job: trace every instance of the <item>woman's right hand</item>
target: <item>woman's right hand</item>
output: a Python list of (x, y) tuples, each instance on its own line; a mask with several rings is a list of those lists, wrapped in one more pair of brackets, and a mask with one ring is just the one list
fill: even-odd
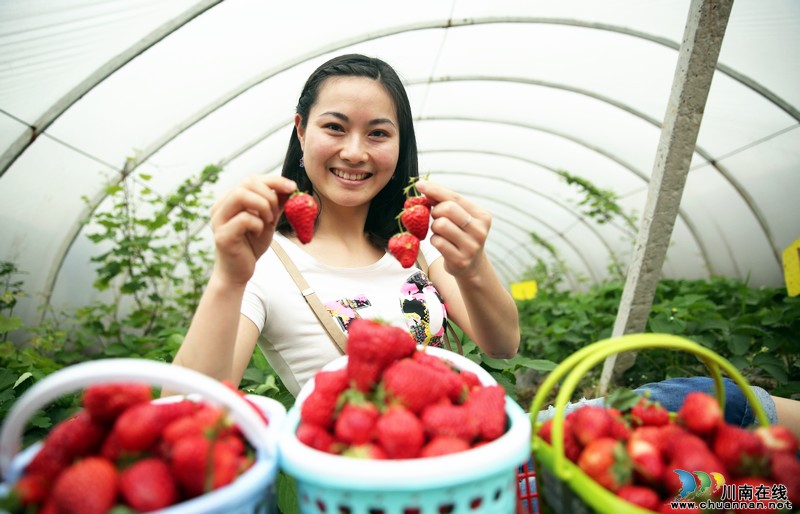
[(216, 201), (211, 210), (211, 226), (214, 233), (216, 256), (213, 274), (219, 279), (231, 284), (245, 285), (254, 272), (256, 262), (269, 246), (285, 203), (291, 193), (298, 188), (295, 182), (282, 176), (270, 175), (255, 175), (247, 178)]

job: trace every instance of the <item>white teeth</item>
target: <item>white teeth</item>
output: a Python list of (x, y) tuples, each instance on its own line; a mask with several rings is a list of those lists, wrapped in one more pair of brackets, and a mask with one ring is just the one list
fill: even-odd
[(338, 177), (348, 180), (357, 181), (364, 180), (370, 176), (370, 173), (350, 173), (342, 171), (337, 169), (332, 169), (333, 173)]

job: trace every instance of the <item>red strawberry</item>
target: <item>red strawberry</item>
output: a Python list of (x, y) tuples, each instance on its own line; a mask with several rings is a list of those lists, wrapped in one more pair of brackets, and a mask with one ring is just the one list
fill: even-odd
[(349, 380), (362, 392), (369, 392), (380, 380), (381, 375), (387, 366), (398, 360), (413, 355), (416, 350), (416, 343), (406, 329), (390, 325), (381, 321), (358, 318), (350, 322), (348, 326), (348, 334), (347, 349), (348, 359), (347, 372)]
[(458, 437), (440, 436), (436, 436), (431, 439), (422, 449), (419, 456), (421, 458), (432, 457), (450, 454), (468, 450), (471, 446), (462, 438)]
[(422, 196), (410, 196), (405, 199), (404, 205), (404, 209), (407, 209), (416, 205), (420, 205), (430, 209), (430, 203), (427, 198), (428, 197)]
[(422, 205), (414, 205), (410, 207), (404, 208), (400, 215), (400, 219), (404, 227), (412, 234), (420, 240), (424, 240), (428, 232), (430, 217), (430, 209)]
[(126, 452), (122, 449), (119, 443), (117, 434), (112, 430), (108, 435), (104, 441), (99, 453), (103, 457), (117, 464), (121, 458), (124, 457)]
[[(568, 417), (564, 419), (563, 427), (564, 451), (566, 457), (573, 462), (577, 462), (581, 451), (581, 447), (574, 434), (572, 428), (572, 419)], [(551, 445), (553, 445), (552, 439), (553, 419), (551, 418), (544, 421), (538, 432), (539, 437)]]
[(632, 483), (631, 465), (625, 452), (625, 447), (621, 442), (609, 437), (603, 437), (589, 442), (582, 451), (577, 464), (585, 473), (599, 484), (612, 492), (616, 492), (622, 487)]
[[(50, 482), (39, 475), (33, 475), (27, 474), (19, 478), (13, 487), (13, 492), (22, 506), (37, 505), (42, 504), (48, 497), (50, 490)], [(0, 501), (0, 506), (3, 504)]]
[(240, 469), (240, 457), (231, 445), (213, 441), (203, 436), (191, 436), (178, 441), (173, 447), (169, 463), (173, 475), (183, 491), (191, 498), (233, 482)]
[(480, 432), (479, 420), (474, 416), (467, 406), (454, 405), (447, 400), (443, 400), (427, 407), (422, 411), (421, 420), (428, 435), (432, 438), (439, 436), (462, 438), (466, 443), (471, 443)]
[(444, 360), (423, 350), (414, 352), (412, 358), (416, 361), (428, 366), (437, 371), (442, 373), (448, 384), (448, 396), (451, 402), (458, 404), (463, 402), (467, 396), (470, 388), (457, 371), (453, 368)]
[(612, 425), (613, 419), (607, 409), (600, 406), (588, 405), (571, 412), (569, 415), (573, 420), (574, 433), (580, 443), (584, 446), (590, 442), (597, 439), (611, 436)]
[(610, 436), (621, 441), (627, 441), (631, 434), (631, 428), (625, 419), (625, 417), (620, 414), (615, 414), (613, 410), (609, 409), (609, 411), (612, 415), (612, 421), (610, 429)]
[(770, 425), (766, 426), (759, 426), (754, 429), (755, 435), (759, 437), (767, 448), (773, 452), (784, 452), (794, 454), (798, 451), (798, 441), (789, 429), (784, 426), (778, 425)]
[(661, 453), (657, 446), (647, 439), (648, 435), (637, 435), (637, 432), (648, 427), (641, 427), (632, 433), (626, 444), (626, 450), (631, 460), (634, 471), (635, 478), (641, 483), (655, 486), (660, 484), (666, 471), (666, 467)]
[(717, 430), (713, 443), (713, 451), (728, 470), (738, 476), (743, 476), (747, 475), (760, 476), (764, 474), (768, 465), (767, 450), (760, 438), (750, 431), (739, 427), (723, 423)]
[[(658, 452), (663, 454), (664, 442), (665, 433), (668, 434), (673, 433), (677, 436), (678, 432), (672, 432), (665, 427), (647, 426), (642, 426), (632, 430), (628, 440), (641, 440), (653, 446)], [(679, 433), (685, 433), (682, 428)]]
[[(729, 477), (728, 472), (721, 462), (710, 450), (697, 447), (683, 446), (676, 444), (673, 450), (674, 454), (668, 462), (667, 470), (673, 470), (678, 469), (683, 470), (702, 471), (709, 474), (713, 472), (719, 473), (725, 477)], [(665, 497), (670, 498), (676, 497), (682, 489), (682, 484), (680, 478), (677, 473), (667, 472), (664, 476), (664, 486)], [(688, 437), (683, 440), (690, 441)]]
[(316, 218), (319, 211), (318, 205), (312, 196), (308, 193), (296, 191), (288, 199), (284, 207), (284, 213), (287, 219), (301, 243), (306, 244), (312, 240)]
[(354, 458), (378, 460), (384, 460), (390, 458), (386, 452), (380, 445), (373, 443), (364, 443), (366, 444), (354, 445), (347, 448), (342, 452), (343, 456)]
[(194, 435), (221, 435), (232, 432), (232, 423), (222, 410), (212, 405), (202, 404), (197, 411), (191, 414), (177, 418), (166, 425), (162, 433), (162, 439), (166, 444), (170, 445), (182, 438)]
[(724, 423), (723, 411), (715, 398), (706, 393), (696, 391), (690, 393), (685, 397), (684, 402), (678, 412), (678, 417), (684, 426), (692, 432), (702, 437), (712, 435), (720, 425)]
[(680, 451), (709, 451), (709, 447), (705, 440), (687, 430), (683, 426), (672, 423), (661, 427), (651, 427), (657, 429), (656, 436), (648, 440), (660, 447), (661, 451), (667, 461)]
[(303, 402), (301, 408), (301, 420), (317, 425), (328, 431), (333, 427), (334, 416), (340, 394), (348, 387), (348, 371), (345, 367), (335, 370), (321, 370), (316, 373), (314, 379), (314, 387)]
[(103, 422), (113, 422), (119, 414), (136, 404), (148, 402), (153, 399), (153, 392), (151, 386), (141, 383), (108, 383), (88, 386), (83, 393), (82, 400), (84, 407), (94, 419)]
[(74, 416), (59, 423), (52, 429), (43, 442), (42, 446), (27, 467), (27, 473), (39, 475), (48, 480), (53, 480), (66, 467), (72, 463), (74, 459), (90, 454), (99, 448), (107, 431), (105, 427), (94, 420), (84, 409)]
[(492, 441), (498, 438), (504, 434), (506, 430), (505, 395), (505, 389), (499, 385), (492, 385), (474, 389), (471, 393), (465, 405), (474, 419), (476, 419), (479, 427), (479, 437), (485, 441)]
[(770, 477), (773, 481), (786, 487), (787, 496), (789, 501), (794, 505), (800, 505), (800, 461), (795, 455), (784, 452), (773, 453), (771, 458), (770, 469)]
[(466, 370), (459, 370), (459, 377), (461, 381), (466, 389), (468, 393), (474, 388), (482, 386), (480, 379), (476, 374), (470, 371)]
[(55, 483), (52, 493), (52, 499), (60, 514), (105, 514), (115, 505), (118, 492), (119, 482), (117, 471), (111, 462), (101, 457), (91, 456), (77, 462), (64, 470)]
[(661, 507), (661, 500), (657, 492), (648, 487), (639, 485), (627, 485), (620, 488), (617, 492), (617, 496), (626, 501), (648, 510), (655, 511)]
[[(574, 433), (574, 420), (568, 415), (563, 421), (563, 435), (564, 455), (571, 461), (577, 463), (582, 450), (581, 446)], [(546, 429), (546, 433), (552, 430), (552, 420), (548, 420), (546, 423), (550, 426)], [(551, 434), (548, 434), (548, 439), (551, 439)]]
[(669, 423), (669, 412), (659, 403), (652, 401), (643, 396), (636, 405), (632, 408), (630, 413), (632, 420), (634, 426), (662, 426)]
[(334, 434), (339, 440), (349, 444), (364, 444), (370, 442), (374, 439), (375, 431), (375, 426), (380, 415), (380, 412), (376, 405), (362, 398), (346, 403), (342, 408), (336, 419), (334, 426)]
[(419, 251), (420, 241), (416, 236), (408, 232), (402, 232), (396, 234), (391, 237), (388, 243), (388, 248), (390, 252), (401, 264), (403, 268), (410, 268), (416, 262)]
[(400, 402), (415, 414), (421, 412), (423, 408), (438, 401), (448, 395), (449, 385), (443, 374), (410, 358), (404, 358), (390, 365), (383, 374), (383, 382), (384, 388), (389, 397)]
[(300, 442), (314, 449), (328, 453), (336, 453), (335, 448), (335, 439), (327, 430), (320, 426), (312, 423), (301, 421), (298, 426), (296, 432), (296, 436)]
[(539, 428), (537, 435), (543, 440), (548, 443), (552, 445), (551, 439), (553, 423), (553, 419), (551, 418), (544, 421)]
[(145, 458), (134, 463), (120, 474), (120, 492), (127, 505), (140, 512), (147, 512), (165, 508), (175, 503), (178, 499), (177, 486), (173, 478), (168, 464), (160, 458)]
[(44, 505), (43, 504), (37, 514), (59, 514), (57, 507), (53, 501), (51, 497), (47, 499)]
[(159, 440), (165, 427), (174, 420), (193, 413), (199, 409), (199, 404), (189, 400), (182, 400), (159, 403), (144, 403), (135, 405), (119, 415), (112, 430), (121, 449), (129, 452), (145, 451), (151, 449)]
[(425, 441), (424, 429), (422, 423), (412, 411), (400, 405), (395, 405), (388, 408), (378, 421), (376, 425), (377, 439), (391, 459), (401, 459), (416, 458), (419, 454)]

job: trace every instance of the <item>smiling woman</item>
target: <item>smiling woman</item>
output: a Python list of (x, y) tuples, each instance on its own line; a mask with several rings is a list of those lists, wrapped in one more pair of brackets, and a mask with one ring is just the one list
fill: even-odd
[[(455, 322), (485, 353), (497, 357), (514, 356), (520, 341), (517, 308), (483, 249), (493, 217), (463, 196), (439, 185), (418, 180), (417, 149), (408, 96), (396, 72), (382, 60), (354, 54), (337, 57), (321, 65), (307, 80), (300, 96), (281, 176), (252, 176), (220, 198), (211, 211), (216, 247), (216, 266), (174, 363), (201, 371), (216, 378), (239, 383), (257, 343), (288, 389), (294, 394), (321, 368), (340, 353), (303, 296), (314, 292), (339, 330), (346, 334), (351, 321), (358, 318), (380, 319), (408, 329), (418, 343), (441, 346), (448, 323)], [(427, 274), (415, 266), (403, 267), (387, 250), (388, 241), (399, 229), (398, 215), (403, 211), (407, 188), (412, 181), (432, 207), (430, 229), (420, 248), (429, 266)], [(301, 243), (283, 212), (288, 197), (296, 190), (307, 191), (317, 199), (319, 212), (311, 241)], [(278, 244), (310, 286), (301, 293), (273, 247)]]

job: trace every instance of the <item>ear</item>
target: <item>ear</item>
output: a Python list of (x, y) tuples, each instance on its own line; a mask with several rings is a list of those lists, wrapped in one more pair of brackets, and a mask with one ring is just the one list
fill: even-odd
[(301, 150), (305, 149), (304, 148), (304, 136), (305, 128), (302, 123), (302, 118), (300, 114), (295, 114), (294, 118), (294, 122), (299, 142), (300, 142)]

